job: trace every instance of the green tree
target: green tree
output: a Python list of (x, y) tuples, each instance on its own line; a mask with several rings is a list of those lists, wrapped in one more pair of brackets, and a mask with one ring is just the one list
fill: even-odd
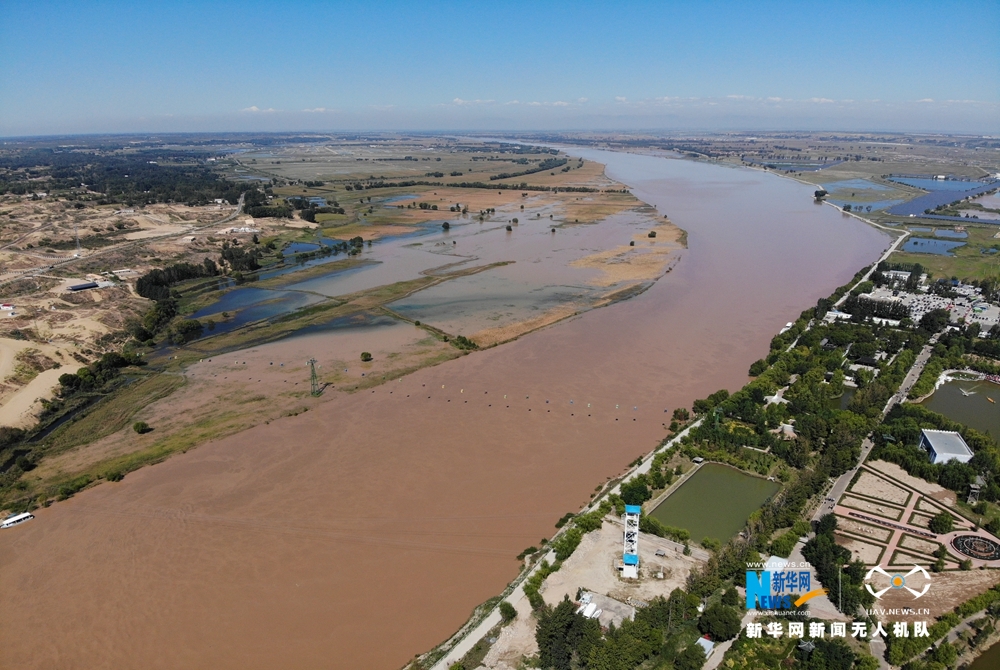
[(706, 655), (704, 649), (696, 643), (691, 645), (679, 654), (675, 660), (674, 665), (675, 670), (700, 670), (704, 664), (706, 659)]
[(720, 604), (715, 604), (708, 607), (699, 619), (698, 627), (701, 632), (708, 635), (715, 641), (723, 641), (733, 639), (739, 634), (741, 627), (741, 617), (735, 608)]
[(153, 430), (146, 422), (142, 421), (138, 421), (133, 424), (133, 429), (136, 433), (140, 434), (144, 434)]
[(369, 352), (362, 352), (360, 358), (362, 362), (369, 362), (373, 360), (373, 355)]
[(195, 319), (183, 319), (174, 325), (171, 331), (170, 337), (172, 342), (176, 345), (182, 345), (201, 336), (203, 329), (202, 323)]
[(596, 620), (584, 618), (581, 614), (576, 614), (574, 604), (566, 596), (555, 608), (542, 610), (538, 615), (539, 621), (536, 631), (536, 638), (539, 648), (539, 659), (541, 667), (559, 670), (571, 670), (572, 659), (584, 640), (593, 640), (595, 631), (598, 639), (600, 635), (600, 625)]
[(651, 494), (647, 485), (647, 481), (645, 475), (640, 475), (621, 486), (621, 496), (627, 505), (640, 505), (651, 498)]
[(950, 313), (944, 309), (935, 309), (928, 312), (922, 316), (919, 323), (919, 327), (924, 330), (933, 333), (939, 332), (945, 328), (949, 323), (950, 319)]
[(928, 526), (931, 531), (937, 534), (945, 534), (951, 532), (954, 527), (954, 521), (952, 516), (946, 511), (942, 511), (930, 519)]

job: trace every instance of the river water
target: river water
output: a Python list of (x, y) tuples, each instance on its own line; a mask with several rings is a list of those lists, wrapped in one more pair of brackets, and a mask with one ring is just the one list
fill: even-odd
[(0, 534), (0, 646), (9, 667), (396, 668), (457, 630), (476, 604), (499, 592), (518, 572), (517, 552), (554, 532), (553, 523), (566, 512), (578, 510), (596, 486), (663, 438), (670, 410), (724, 387), (734, 391), (745, 383), (748, 365), (765, 354), (776, 330), (876, 258), (891, 243), (887, 235), (812, 201), (812, 187), (760, 172), (664, 158), (576, 149), (573, 153), (608, 164), (608, 172), (689, 232), (689, 249), (674, 270), (637, 298), (581, 315), (512, 342), (429, 368), (367, 392), (327, 395), (314, 410), (207, 444), (37, 512), (36, 520)]

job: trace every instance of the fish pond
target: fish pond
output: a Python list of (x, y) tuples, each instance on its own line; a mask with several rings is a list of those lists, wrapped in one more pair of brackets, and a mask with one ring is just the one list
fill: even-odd
[(902, 252), (921, 253), (950, 256), (952, 250), (965, 245), (965, 242), (954, 242), (936, 239), (918, 238), (911, 238), (902, 246)]
[(982, 186), (984, 182), (971, 181), (949, 180), (941, 180), (921, 178), (911, 178), (895, 177), (891, 180), (914, 187), (930, 191), (967, 191)]
[(781, 488), (778, 484), (759, 477), (753, 476), (726, 465), (710, 463), (704, 465), (649, 514), (665, 525), (687, 529), (691, 534), (692, 541), (699, 542), (707, 537), (718, 539), (724, 543), (743, 528), (750, 514)]
[[(943, 384), (927, 399), (921, 404), (926, 408), (943, 415), (952, 420), (963, 424), (982, 432), (987, 432), (993, 436), (1000, 436), (1000, 385), (985, 381), (950, 381)], [(995, 402), (990, 402), (991, 397)]]

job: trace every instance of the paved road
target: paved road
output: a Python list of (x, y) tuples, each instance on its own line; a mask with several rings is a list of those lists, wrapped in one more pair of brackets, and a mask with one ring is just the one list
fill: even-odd
[(177, 237), (189, 235), (194, 231), (210, 228), (231, 221), (242, 213), (244, 202), (244, 194), (241, 194), (236, 210), (220, 220), (207, 224), (190, 228), (178, 233), (171, 233), (142, 239), (125, 244), (107, 247), (89, 254), (77, 256), (47, 265), (39, 267), (14, 275), (9, 276), (0, 281), (0, 286), (21, 279), (38, 275), (52, 269), (65, 267), (81, 261), (88, 260), (106, 254), (120, 251), (152, 242)]

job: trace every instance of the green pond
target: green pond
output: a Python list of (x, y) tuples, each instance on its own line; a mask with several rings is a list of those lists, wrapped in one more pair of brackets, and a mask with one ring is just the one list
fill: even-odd
[(749, 475), (729, 466), (710, 463), (704, 465), (672, 494), (649, 514), (665, 525), (687, 529), (695, 543), (709, 536), (725, 542), (742, 529), (749, 515), (781, 488), (777, 483)]
[[(929, 409), (982, 432), (986, 432), (995, 437), (1000, 437), (1000, 386), (989, 382), (952, 381), (941, 385), (922, 405)], [(990, 398), (997, 402), (990, 403)]]

